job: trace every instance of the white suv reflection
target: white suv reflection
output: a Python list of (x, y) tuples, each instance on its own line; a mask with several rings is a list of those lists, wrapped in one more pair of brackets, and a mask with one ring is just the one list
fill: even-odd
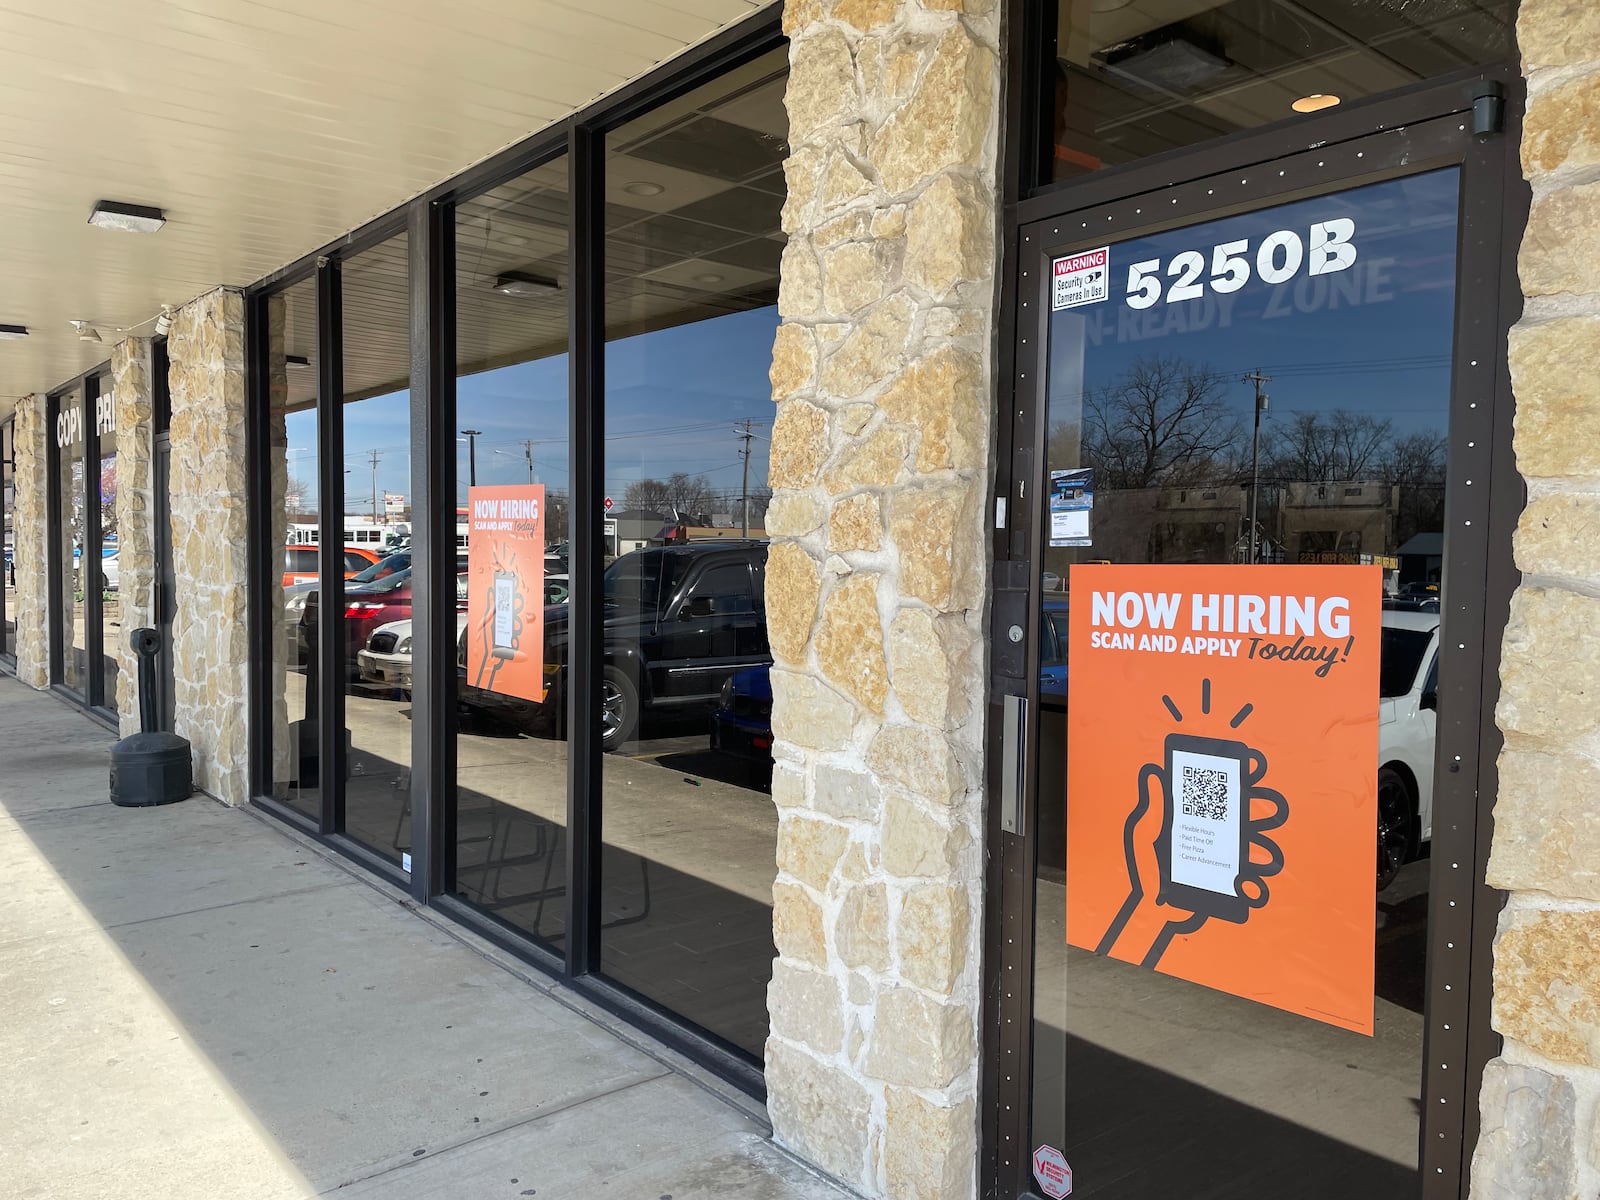
[(1422, 843), (1432, 839), (1434, 760), (1437, 712), (1437, 666), (1439, 642), (1439, 616), (1435, 613), (1385, 611), (1382, 616), (1378, 793), (1378, 884), (1381, 889), (1392, 881), (1404, 863), (1415, 857)]

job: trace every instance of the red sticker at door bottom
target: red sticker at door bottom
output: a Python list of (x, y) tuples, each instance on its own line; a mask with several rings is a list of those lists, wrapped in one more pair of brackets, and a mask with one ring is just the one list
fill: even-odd
[(1058, 1200), (1071, 1194), (1073, 1187), (1072, 1170), (1059, 1150), (1046, 1145), (1038, 1148), (1033, 1155), (1034, 1176), (1045, 1196)]

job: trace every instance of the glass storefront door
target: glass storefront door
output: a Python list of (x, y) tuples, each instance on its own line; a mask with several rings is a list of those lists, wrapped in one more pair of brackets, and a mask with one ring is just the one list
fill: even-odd
[[(1483, 693), (1493, 594), (1488, 503), (1498, 304), (1491, 225), (1462, 234), (1474, 187), (1485, 186), (1464, 121), (1451, 117), (1153, 190), (1021, 225), (1017, 311), (1015, 504), (1022, 510), (1005, 535), (1029, 577), (1011, 641), (1027, 640), (1010, 759), (1027, 764), (1017, 806), (1000, 816), (992, 1132), (998, 1193), (1135, 1199), (1181, 1195), (1411, 1198), (1460, 1195), (1481, 1047), (1468, 1047), (1468, 1025), (1487, 1012), (1487, 981), (1470, 1008)], [(1004, 596), (997, 601), (997, 640), (1006, 637)]]

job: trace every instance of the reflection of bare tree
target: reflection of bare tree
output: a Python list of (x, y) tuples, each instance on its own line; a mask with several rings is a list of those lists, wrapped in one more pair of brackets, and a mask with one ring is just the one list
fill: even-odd
[(633, 482), (628, 485), (624, 494), (624, 507), (628, 509), (639, 509), (660, 511), (668, 504), (668, 488), (664, 482), (654, 479), (642, 479)]
[[(284, 490), (285, 514), (292, 520), (306, 519), (307, 511), (308, 487), (304, 480), (290, 475), (286, 480)], [(309, 518), (315, 520), (314, 512)]]
[(567, 541), (570, 535), (570, 505), (568, 493), (563, 489), (552, 489), (547, 493), (545, 523), (545, 535), (547, 543), (557, 543)]
[(1089, 392), (1085, 397), (1083, 436), (1086, 462), (1095, 468), (1097, 488), (1115, 490), (1177, 485), (1217, 478), (1234, 470), (1240, 427), (1223, 400), (1224, 377), (1206, 366), (1174, 357), (1150, 356), (1137, 359), (1122, 378), (1104, 388)]
[(1390, 420), (1340, 410), (1329, 412), (1295, 412), (1286, 426), (1280, 426), (1272, 438), (1263, 459), (1262, 478), (1273, 477), (1285, 481), (1325, 482), (1377, 478), (1382, 452), (1393, 431)]
[(118, 527), (115, 508), (117, 489), (117, 480), (116, 459), (114, 455), (102, 458), (100, 473), (100, 497), (102, 538), (113, 539), (117, 535)]
[(629, 484), (624, 494), (625, 507), (674, 512), (681, 514), (696, 515), (704, 513), (711, 507), (713, 494), (710, 484), (704, 475), (691, 476), (678, 471), (664, 481), (653, 479), (642, 479)]
[(1447, 449), (1445, 436), (1441, 433), (1419, 432), (1398, 437), (1391, 446), (1383, 464), (1384, 478), (1396, 489), (1395, 546), (1402, 546), (1419, 532), (1443, 530)]

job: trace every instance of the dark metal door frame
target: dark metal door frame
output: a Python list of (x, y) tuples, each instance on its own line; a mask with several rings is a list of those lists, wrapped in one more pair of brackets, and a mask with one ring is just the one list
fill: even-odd
[[(1446, 699), (1436, 741), (1436, 812), (1459, 815), (1434, 821), (1423, 1086), (1424, 1105), (1421, 1195), (1427, 1200), (1464, 1197), (1477, 1127), (1476, 1094), (1484, 1064), (1499, 1048), (1489, 1022), (1492, 939), (1501, 897), (1484, 884), (1499, 737), (1494, 722), (1500, 640), (1516, 579), (1510, 539), (1524, 494), (1511, 452), (1511, 392), (1505, 357), (1506, 331), (1521, 313), (1514, 252), (1528, 200), (1517, 166), (1521, 80), (1505, 66), (1311, 120), (1091, 177), (1018, 203), (1009, 212), (1003, 309), (988, 768), (990, 845), (985, 944), (982, 1192), (1002, 1200), (1032, 1194), (1030, 1128), (1037, 772), (1018, 765), (1038, 762), (1038, 613), (1043, 532), (1038, 510), (1045, 468), (1044, 326), (1050, 258), (1065, 252), (1441, 167), (1459, 166), (1462, 172), (1447, 479), (1445, 572), (1456, 582), (1442, 616), (1440, 683)], [(1474, 133), (1474, 101), (1485, 94), (1503, 97), (1504, 129)], [(1017, 697), (1027, 705), (1020, 748), (1005, 746), (1005, 715), (1017, 713)], [(999, 801), (1014, 787), (1020, 813)], [(1024, 631), (1020, 645), (1009, 641), (1013, 626)]]

